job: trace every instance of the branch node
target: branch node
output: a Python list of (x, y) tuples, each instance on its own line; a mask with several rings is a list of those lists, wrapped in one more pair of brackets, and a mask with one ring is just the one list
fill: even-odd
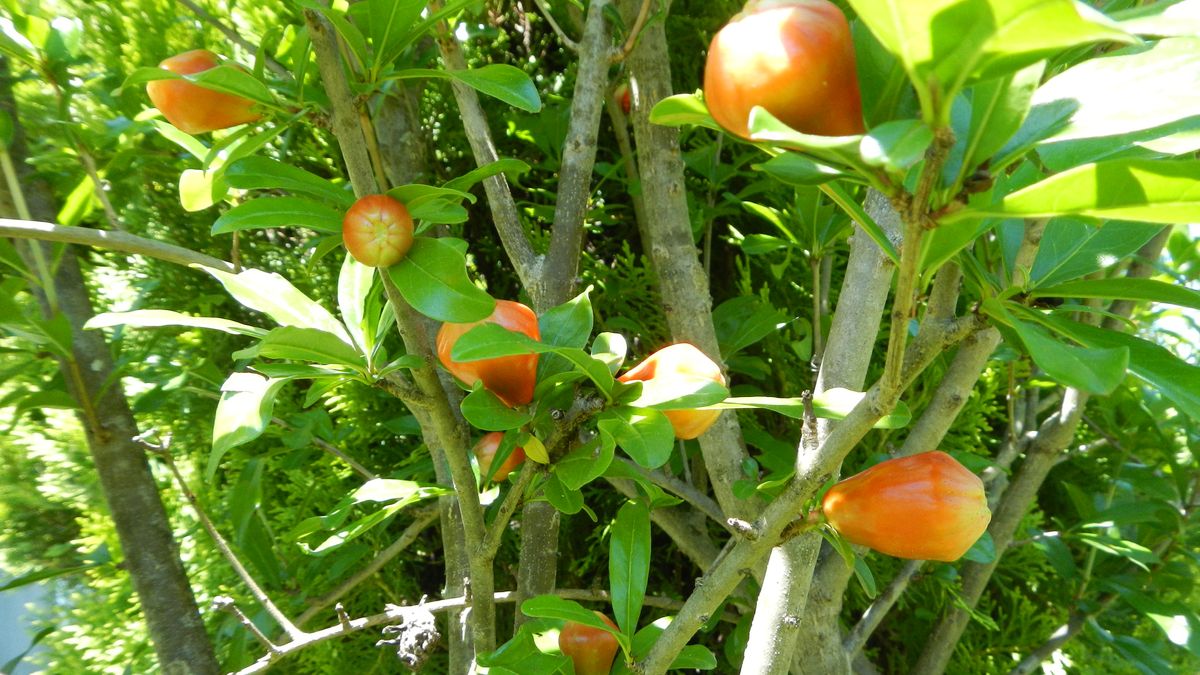
[(344, 631), (351, 631), (351, 620), (342, 603), (338, 602), (334, 608), (341, 626)]
[(730, 529), (737, 534), (750, 541), (754, 541), (758, 540), (761, 534), (754, 524), (737, 518), (728, 518), (726, 522)]

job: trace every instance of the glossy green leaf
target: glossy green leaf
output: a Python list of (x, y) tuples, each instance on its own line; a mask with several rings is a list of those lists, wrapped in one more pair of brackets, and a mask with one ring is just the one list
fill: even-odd
[(665, 98), (657, 103), (652, 109), (650, 115), (650, 121), (655, 124), (674, 127), (689, 125), (700, 126), (720, 131), (721, 128), (710, 115), (706, 105), (701, 97), (697, 94), (680, 94)]
[(866, 211), (859, 202), (843, 188), (835, 183), (820, 185), (821, 191), (826, 195), (854, 221), (881, 249), (894, 263), (899, 264), (899, 253), (884, 230)]
[(479, 384), (463, 400), (460, 407), (464, 417), (472, 426), (487, 431), (504, 431), (521, 427), (531, 421), (532, 415), (528, 412), (508, 407), (492, 393)]
[(501, 174), (521, 174), (529, 172), (531, 168), (529, 164), (521, 160), (510, 158), (503, 158), (484, 165), (446, 182), (442, 187), (459, 191), (466, 191), (487, 178)]
[(316, 329), (287, 326), (273, 329), (263, 338), (259, 344), (239, 354), (240, 359), (252, 355), (260, 357), (307, 361), (322, 364), (346, 365), (361, 371), (365, 369), (366, 363), (361, 353), (338, 336)]
[(262, 338), (267, 334), (267, 330), (216, 317), (196, 317), (168, 310), (135, 310), (129, 312), (105, 313), (94, 316), (85, 323), (84, 329), (92, 329), (119, 326), (126, 326), (138, 328), (150, 327), (177, 326), (218, 330), (233, 334)]
[(738, 352), (777, 332), (789, 322), (789, 317), (783, 312), (755, 296), (739, 296), (723, 302), (714, 309), (712, 318), (720, 347), (722, 359), (727, 359)]
[(585, 507), (581, 491), (568, 489), (553, 473), (543, 485), (543, 493), (549, 503), (561, 513), (569, 515), (577, 513)]
[(598, 435), (590, 441), (576, 446), (554, 464), (554, 472), (568, 490), (577, 490), (605, 473), (614, 458), (614, 444), (603, 443)]
[[(706, 646), (693, 644), (682, 648), (667, 670), (712, 670), (717, 668), (716, 656)], [(664, 615), (637, 631), (632, 640), (632, 652), (634, 660), (639, 660), (645, 657), (663, 632), (670, 624), (674, 617)], [(618, 658), (611, 671), (612, 675), (633, 675), (623, 660)]]
[(365, 354), (371, 354), (375, 344), (375, 334), (370, 328), (371, 322), (366, 315), (367, 309), (367, 299), (373, 287), (375, 276), (373, 268), (363, 265), (347, 254), (344, 259), (339, 275), (338, 286), (338, 307), (343, 321), (355, 343)]
[(398, 56), (404, 45), (403, 40), (427, 4), (426, 0), (368, 0), (364, 3), (367, 10), (365, 18), (374, 51), (375, 59), (373, 63), (376, 72)]
[(232, 163), (225, 170), (225, 178), (230, 186), (241, 189), (283, 189), (293, 192), (305, 194), (333, 204), (343, 209), (347, 208), (356, 201), (353, 193), (307, 171), (279, 161), (262, 157), (255, 156), (245, 158)]
[(919, 120), (894, 120), (873, 128), (862, 139), (859, 145), (859, 150), (863, 160), (869, 166), (882, 168), (886, 171), (901, 178), (907, 170), (923, 158), (925, 151), (933, 141), (933, 134), (929, 127)]
[(1100, 227), (1072, 218), (1055, 218), (1046, 225), (1030, 276), (1037, 288), (1085, 276), (1110, 267), (1134, 254), (1162, 229), (1161, 225), (1121, 221), (1107, 221)]
[(1056, 340), (1047, 330), (1026, 315), (1034, 313), (1018, 305), (1008, 305), (1008, 312), (1001, 308), (999, 303), (991, 300), (984, 302), (985, 312), (1008, 325), (1016, 334), (1033, 360), (1046, 374), (1065, 385), (1095, 394), (1108, 395), (1124, 380), (1129, 362), (1129, 349), (1122, 347), (1097, 349), (1070, 345)]
[(306, 296), (280, 275), (249, 268), (237, 274), (200, 266), (203, 270), (215, 277), (232, 297), (245, 307), (265, 313), (281, 325), (316, 329), (334, 334), (349, 345), (351, 340), (344, 327), (329, 311)]
[(971, 90), (971, 117), (969, 131), (963, 142), (961, 169), (964, 178), (972, 171), (1001, 150), (1022, 125), (1030, 113), (1033, 98), (1045, 69), (1045, 64), (1040, 62), (1016, 72), (979, 83)]
[[(707, 407), (714, 409), (767, 409), (794, 419), (803, 419), (804, 413), (803, 399), (799, 397), (783, 398), (757, 396), (753, 397), (729, 397), (724, 402)], [(866, 394), (842, 388), (832, 388), (813, 396), (813, 410), (816, 417), (831, 419), (843, 419), (855, 408)], [(905, 402), (899, 401), (893, 411), (876, 422), (875, 427), (884, 429), (905, 427), (911, 420), (911, 411)]]
[(598, 418), (597, 426), (602, 435), (606, 435), (630, 457), (641, 466), (652, 469), (664, 465), (669, 458), (675, 446), (674, 430), (669, 420), (657, 410), (622, 407), (605, 411)]
[(289, 378), (266, 378), (253, 373), (232, 373), (223, 385), (221, 397), (218, 403), (213, 428), (212, 446), (205, 474), (207, 480), (212, 481), (221, 460), (230, 449), (257, 439), (271, 421), (276, 395)]
[(574, 298), (545, 312), (538, 320), (541, 339), (546, 344), (564, 347), (583, 348), (587, 343), (592, 331), (593, 323), (593, 309), (587, 290)]
[(627, 502), (619, 510), (610, 530), (609, 569), (610, 598), (617, 624), (626, 635), (632, 635), (636, 631), (644, 600), (649, 574), (651, 551), (650, 522), (650, 509), (640, 502)]
[(388, 272), (403, 296), (417, 311), (438, 321), (462, 323), (479, 321), (491, 315), (496, 301), (472, 283), (467, 275), (465, 257), (459, 249), (444, 240), (417, 236), (405, 259), (388, 268)]
[(1151, 279), (1135, 278), (1111, 278), (1109, 279), (1083, 279), (1050, 286), (1041, 286), (1030, 293), (1031, 297), (1098, 298), (1135, 300), (1171, 304), (1200, 310), (1200, 293), (1185, 287), (1170, 283)]
[(1091, 348), (1128, 349), (1130, 357), (1129, 370), (1179, 407), (1180, 411), (1200, 421), (1200, 368), (1185, 361), (1161, 346), (1140, 338), (1120, 332), (1102, 329), (1058, 317), (1047, 318), (1057, 331)]
[(154, 80), (173, 79), (184, 79), (204, 88), (243, 97), (255, 102), (271, 105), (276, 103), (274, 95), (266, 85), (251, 74), (236, 66), (224, 64), (210, 69), (183, 76), (174, 73), (165, 69), (154, 67), (141, 67), (132, 72), (122, 85), (122, 88), (134, 87)]
[(542, 104), (536, 87), (530, 76), (520, 69), (507, 64), (490, 64), (478, 68), (458, 70), (407, 69), (391, 74), (388, 79), (432, 78), (437, 79), (452, 79), (467, 85), (486, 95), (491, 96), (522, 110), (535, 113), (541, 110)]
[(1080, 63), (1047, 81), (1033, 96), (1031, 122), (1037, 124), (1039, 117), (1065, 118), (1065, 122), (1042, 144), (1056, 144), (1078, 139), (1115, 136), (1151, 129), (1200, 115), (1200, 37), (1164, 40), (1141, 47), (1133, 47)]
[(1200, 221), (1200, 160), (1160, 160), (1116, 159), (1083, 165), (1052, 176), (1007, 196), (996, 205), (962, 210), (945, 218), (942, 222), (954, 222), (962, 219), (994, 216), (1031, 218), (1067, 215), (1083, 215), (1101, 218), (1170, 224)]
[(215, 235), (247, 230), (275, 227), (305, 227), (316, 231), (337, 234), (341, 233), (344, 213), (331, 208), (320, 202), (302, 197), (261, 197), (240, 204), (222, 214), (213, 224), (211, 234)]
[(628, 346), (624, 336), (618, 333), (605, 332), (597, 335), (592, 344), (591, 351), (591, 356), (602, 363), (608, 368), (610, 375), (615, 376), (624, 362), (628, 352)]
[(1134, 39), (1097, 11), (1071, 0), (912, 0), (901, 4), (895, 0), (850, 0), (850, 5), (879, 41), (903, 63), (911, 81), (917, 89), (928, 122), (945, 120), (946, 106), (963, 87), (972, 83), (1011, 73), (1070, 47), (1098, 42), (1130, 42)]
[(784, 152), (761, 164), (753, 164), (752, 168), (761, 171), (786, 184), (802, 186), (820, 185), (839, 178), (844, 178), (852, 176), (838, 168), (818, 162), (802, 154), (793, 152)]

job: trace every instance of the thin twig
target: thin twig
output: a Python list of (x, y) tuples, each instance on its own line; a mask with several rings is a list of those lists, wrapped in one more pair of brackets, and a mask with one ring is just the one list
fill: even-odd
[(508, 528), (512, 516), (518, 506), (524, 501), (525, 493), (535, 476), (545, 471), (537, 467), (527, 460), (519, 474), (518, 479), (506, 495), (482, 543), (482, 555), (489, 560), (493, 560), (500, 546), (504, 533)]
[(612, 62), (617, 63), (624, 60), (634, 48), (649, 14), (649, 10), (653, 0), (643, 0), (640, 10), (625, 42), (613, 55)]
[(272, 617), (294, 642), (303, 639), (307, 634), (299, 628), (274, 604), (241, 562), (227, 542), (207, 516), (194, 492), (189, 487), (186, 480), (176, 465), (170, 451), (170, 437), (166, 437), (160, 444), (154, 444), (147, 439), (155, 433), (153, 428), (138, 436), (134, 440), (161, 459), (172, 474), (181, 493), (192, 507), (202, 525), (209, 534), (218, 550), (236, 572), (253, 596)]
[[(322, 642), (384, 624), (394, 623), (404, 618), (406, 614), (414, 610), (426, 611), (434, 614), (466, 608), (472, 603), (470, 598), (463, 596), (408, 606), (389, 605), (385, 612), (361, 618), (345, 620), (339, 619), (338, 623), (323, 629), (305, 633), (303, 639), (276, 646), (275, 651), (267, 654), (250, 666), (239, 671), (233, 675), (249, 675), (266, 671), (275, 661)], [(567, 599), (586, 602), (610, 602), (611, 598), (607, 591), (596, 589), (555, 589), (553, 595)], [(676, 612), (684, 603), (675, 599), (656, 596), (646, 596), (643, 601), (644, 606)], [(516, 601), (516, 591), (503, 591), (492, 594), (493, 603), (506, 603)], [(740, 617), (735, 613), (727, 611), (719, 615), (720, 620), (730, 623), (736, 623)]]
[(559, 38), (565, 47), (571, 51), (578, 51), (579, 45), (564, 32), (552, 15), (551, 11), (545, 4), (545, 0), (533, 0), (541, 11), (554, 32)]
[(0, 219), (0, 236), (7, 237), (76, 244), (146, 256), (186, 266), (199, 265), (233, 273), (235, 268), (230, 263), (189, 249), (123, 232), (60, 225), (30, 220)]
[[(258, 47), (240, 35), (237, 31), (220, 20), (195, 3), (190, 0), (176, 0), (187, 8), (200, 19), (210, 24), (234, 43), (241, 47), (250, 54), (258, 54)], [(265, 65), (281, 78), (290, 78), (291, 74), (288, 69), (264, 51), (263, 55)]]
[(733, 530), (728, 523), (728, 519), (719, 506), (711, 497), (702, 493), (693, 486), (677, 478), (667, 475), (660, 471), (653, 471), (644, 468), (634, 462), (622, 457), (613, 460), (621, 463), (656, 485), (679, 497), (705, 515), (732, 533)]
[(382, 551), (367, 565), (326, 594), (312, 600), (310, 606), (298, 616), (295, 622), (298, 626), (302, 626), (328, 605), (335, 602), (359, 584), (374, 574), (412, 544), (423, 531), (439, 518), (437, 509), (431, 509), (422, 513), (418, 513), (416, 517), (405, 529), (397, 540)]

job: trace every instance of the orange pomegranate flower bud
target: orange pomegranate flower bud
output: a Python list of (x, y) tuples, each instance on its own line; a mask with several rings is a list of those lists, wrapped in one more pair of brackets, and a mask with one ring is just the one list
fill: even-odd
[(838, 483), (829, 490), (823, 500), (823, 511), (830, 524), (847, 540), (899, 558), (933, 560), (949, 562), (957, 560), (974, 544), (987, 528), (991, 517), (982, 480), (944, 452), (933, 451), (885, 461)]

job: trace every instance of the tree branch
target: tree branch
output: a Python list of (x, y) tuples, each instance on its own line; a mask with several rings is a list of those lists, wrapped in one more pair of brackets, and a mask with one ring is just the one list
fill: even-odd
[(336, 602), (363, 581), (373, 575), (412, 544), (422, 532), (439, 518), (438, 510), (430, 509), (417, 515), (394, 542), (381, 552), (367, 565), (330, 591), (310, 601), (310, 606), (295, 620), (296, 626), (302, 626), (323, 609)]
[(13, 238), (77, 244), (149, 257), (185, 266), (200, 265), (232, 273), (236, 271), (231, 263), (175, 245), (123, 232), (59, 225), (46, 222), (0, 218), (0, 236)]
[[(483, 180), (494, 223), (506, 253), (523, 286), (529, 289), (537, 288), (541, 272), (542, 260), (533, 249), (522, 223), (506, 179), (502, 173)], [(475, 90), (455, 80), (451, 84), (467, 136), (478, 166), (482, 167), (498, 160), (487, 119)], [(439, 24), (437, 39), (446, 70), (465, 70), (466, 64), (459, 41), (443, 24)], [(442, 3), (435, 1), (430, 3), (431, 11), (439, 7)], [(547, 308), (537, 306), (535, 310), (542, 311)]]
[(610, 37), (604, 13), (611, 0), (593, 0), (588, 5), (569, 119), (569, 127), (563, 145), (554, 222), (548, 253), (537, 281), (538, 288), (529, 290), (542, 311), (566, 301), (573, 295), (584, 232), (583, 225), (591, 195), (591, 181), (596, 153), (596, 143), (603, 104), (606, 96)]
[[(200, 19), (208, 23), (225, 35), (227, 39), (241, 47), (250, 54), (258, 54), (258, 47), (244, 38), (236, 30), (208, 12), (191, 0), (176, 0), (187, 8)], [(273, 72), (280, 77), (290, 79), (292, 74), (285, 67), (264, 51), (264, 63)]]

